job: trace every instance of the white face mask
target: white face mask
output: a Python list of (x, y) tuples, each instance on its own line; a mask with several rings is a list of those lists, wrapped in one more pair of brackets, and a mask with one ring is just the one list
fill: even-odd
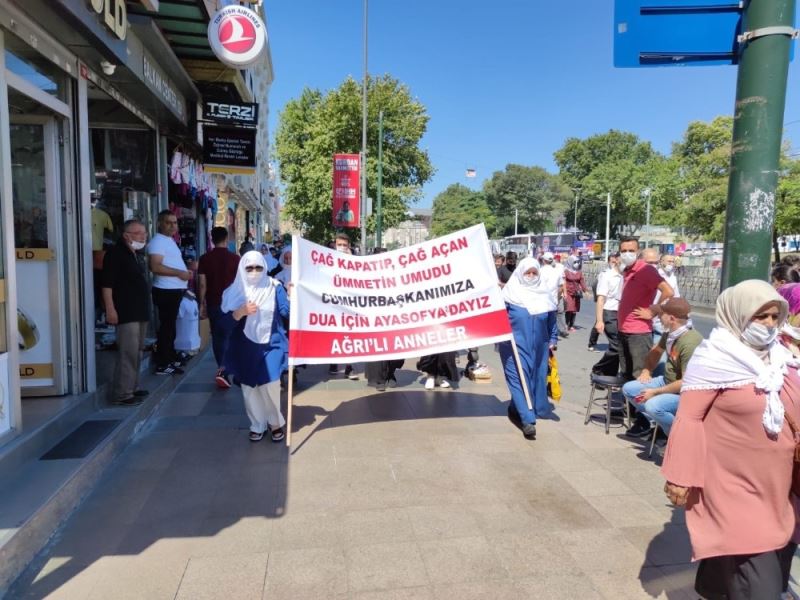
[(263, 272), (257, 271), (246, 272), (246, 278), (249, 284), (255, 284), (259, 282), (263, 276)]
[(145, 247), (145, 243), (140, 241), (132, 240), (130, 243), (130, 247), (135, 251), (141, 250)]
[(664, 271), (667, 273), (672, 273), (674, 269), (674, 265), (670, 264), (668, 264), (664, 266)]
[(523, 276), (523, 280), (525, 284), (532, 285), (538, 282), (539, 280), (539, 275), (526, 274), (524, 275)]
[(774, 327), (767, 327), (761, 324), (754, 322), (750, 322), (741, 335), (742, 341), (754, 348), (763, 348), (770, 345), (776, 338), (778, 334), (778, 329)]
[(626, 268), (630, 266), (635, 263), (636, 259), (636, 253), (631, 251), (627, 251), (620, 254), (620, 258), (621, 262), (624, 266)]
[(344, 245), (337, 245), (336, 248), (337, 251), (345, 253), (349, 253), (350, 252), (350, 248), (348, 246)]

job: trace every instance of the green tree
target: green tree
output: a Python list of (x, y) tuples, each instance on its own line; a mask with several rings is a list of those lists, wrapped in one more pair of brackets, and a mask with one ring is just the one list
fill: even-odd
[(785, 155), (782, 161), (781, 176), (777, 190), (774, 235), (774, 244), (776, 256), (778, 255), (778, 238), (787, 235), (794, 235), (800, 232), (800, 160), (794, 160)]
[(497, 171), (485, 183), (483, 189), (488, 207), (495, 218), (493, 228), (489, 230), (490, 234), (501, 237), (514, 233), (515, 212), (518, 212), (518, 232), (541, 232), (552, 227), (552, 223), (556, 216), (564, 213), (572, 198), (572, 194), (568, 187), (556, 176), (537, 166), (526, 166), (508, 163), (504, 171)]
[[(655, 175), (663, 170), (664, 157), (654, 151), (650, 143), (640, 140), (635, 134), (614, 130), (582, 139), (570, 137), (554, 155), (561, 179), (572, 189), (580, 189), (580, 199), (578, 203), (578, 229), (600, 233), (605, 230), (606, 212), (606, 195), (610, 192), (612, 197), (610, 228), (612, 235), (633, 232), (645, 222), (646, 202), (643, 194), (649, 187), (652, 201), (661, 191), (654, 189)], [(567, 211), (567, 223), (574, 219), (574, 206)]]
[(481, 223), (485, 224), (487, 231), (491, 231), (494, 224), (494, 218), (483, 194), (472, 190), (461, 184), (453, 184), (436, 196), (433, 202), (431, 233), (433, 238)]
[[(304, 226), (306, 237), (323, 243), (336, 233), (331, 221), (332, 165), (334, 153), (359, 153), (361, 148), (361, 84), (349, 77), (336, 89), (324, 94), (318, 90), (306, 88), (299, 97), (287, 103), (280, 115), (276, 136), (276, 153), (280, 166), (280, 179), (284, 186), (285, 209), (291, 219)], [(425, 106), (412, 97), (409, 89), (390, 75), (368, 79), (368, 134), (366, 171), (368, 197), (376, 198), (378, 131), (378, 117), (381, 109), (384, 113), (383, 167), (383, 229), (391, 227), (403, 220), (410, 204), (420, 199), (422, 185), (431, 179), (434, 171), (427, 153), (418, 146), (426, 130), (429, 118)], [(374, 216), (368, 220), (368, 229), (374, 230)]]

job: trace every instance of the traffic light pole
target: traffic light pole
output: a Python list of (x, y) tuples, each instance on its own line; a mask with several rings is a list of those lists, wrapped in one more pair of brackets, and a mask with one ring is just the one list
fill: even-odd
[(382, 171), (383, 153), (382, 149), (383, 143), (383, 111), (379, 112), (379, 130), (378, 153), (377, 191), (376, 202), (377, 200), (376, 215), (376, 248), (382, 248), (382, 230), (383, 226), (382, 211)]
[(795, 0), (752, 0), (745, 2), (738, 73), (725, 230), (725, 242), (721, 284), (723, 289), (747, 279), (767, 279), (770, 269), (771, 241), (773, 229), (790, 50), (794, 30)]

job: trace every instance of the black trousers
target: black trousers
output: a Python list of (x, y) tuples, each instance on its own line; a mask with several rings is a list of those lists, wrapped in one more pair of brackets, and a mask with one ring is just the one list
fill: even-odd
[(752, 555), (720, 556), (701, 560), (698, 567), (695, 583), (695, 590), (707, 600), (779, 600), (788, 585), (791, 562), (797, 545), (791, 542), (785, 548)]
[[(600, 359), (592, 368), (592, 372), (609, 376), (615, 376), (618, 374), (620, 365), (619, 348), (619, 338), (617, 316), (617, 311), (603, 310), (604, 333), (608, 341), (608, 348)], [(597, 330), (593, 328), (595, 334)]]
[(644, 367), (646, 357), (653, 345), (653, 338), (652, 333), (634, 334), (628, 334), (619, 332), (620, 346), (620, 370), (625, 379), (629, 381), (638, 377)]
[(157, 348), (155, 358), (157, 368), (164, 368), (176, 360), (174, 345), (176, 334), (176, 322), (180, 306), (185, 290), (181, 289), (167, 289), (152, 287), (152, 294), (153, 302), (158, 311), (159, 325), (157, 335)]

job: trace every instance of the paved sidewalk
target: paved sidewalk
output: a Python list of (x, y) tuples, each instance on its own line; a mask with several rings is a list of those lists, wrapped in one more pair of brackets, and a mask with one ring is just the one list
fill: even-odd
[[(508, 394), (493, 348), (481, 348), (481, 360), (493, 367), (494, 383), (480, 385), (463, 379), (458, 390), (425, 391), (410, 359), (399, 373), (399, 388), (379, 394), (360, 381), (329, 380), (325, 367), (302, 368), (295, 403), (295, 432), (291, 456), (283, 444), (249, 443), (240, 390), (216, 391), (212, 358), (207, 354), (165, 403), (150, 428), (139, 435), (49, 547), (46, 554), (12, 590), (11, 597), (89, 599), (315, 598), (350, 599), (582, 598), (689, 598), (694, 574), (682, 512), (667, 506), (657, 465), (646, 457), (646, 445), (621, 439), (619, 426), (606, 436), (600, 424), (583, 425), (589, 367), (600, 355), (586, 351), (586, 329), (561, 342), (559, 350), (565, 397), (557, 409), (560, 421), (540, 421), (537, 441), (527, 442), (505, 417)], [(590, 320), (581, 314), (578, 325), (588, 326)]]

